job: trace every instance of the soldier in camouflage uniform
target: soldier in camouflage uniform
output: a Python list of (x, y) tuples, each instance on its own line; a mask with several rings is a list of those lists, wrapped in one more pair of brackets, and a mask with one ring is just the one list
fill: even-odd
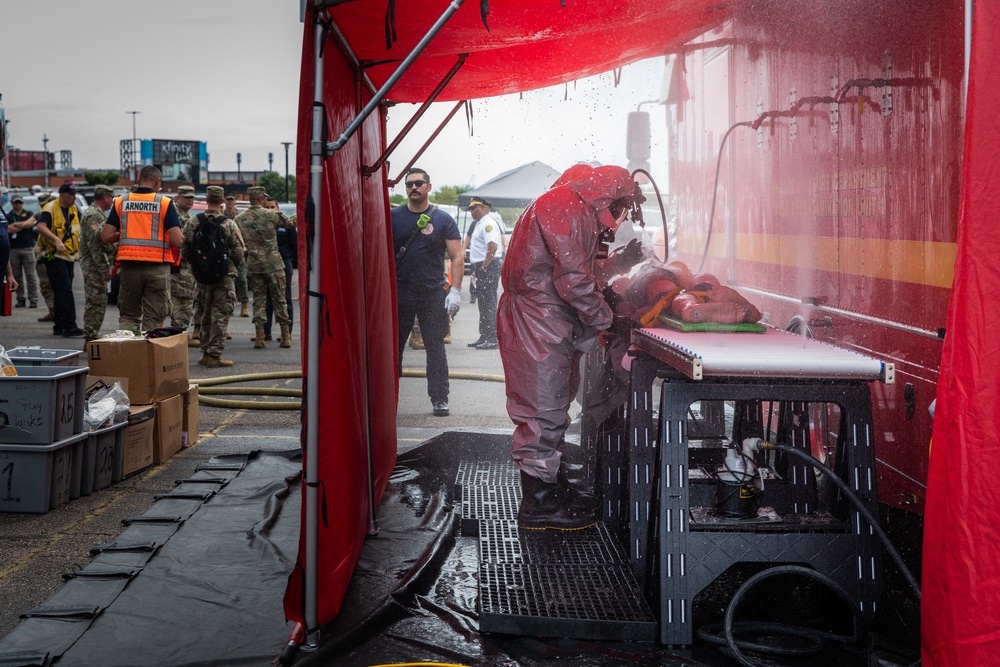
[[(38, 278), (38, 282), (39, 290), (45, 302), (49, 312), (37, 320), (40, 322), (53, 322), (55, 310), (54, 303), (54, 294), (50, 284), (47, 271), (42, 262), (36, 261), (36, 271)], [(55, 197), (50, 193), (43, 193), (38, 195), (38, 204), (40, 210), (43, 207)], [(36, 259), (42, 255), (42, 247), (36, 243), (35, 249)]]
[[(170, 284), (171, 296), (171, 325), (187, 330), (192, 320), (192, 311), (197, 285), (188, 262), (181, 256), (179, 267), (172, 267)], [(180, 186), (174, 202), (183, 230), (190, 217), (190, 211), (194, 202), (195, 191), (193, 186)], [(188, 334), (188, 347), (196, 347), (201, 343), (198, 339)]]
[(287, 224), (287, 218), (278, 211), (265, 208), (266, 194), (264, 188), (256, 186), (247, 189), (251, 208), (238, 216), (235, 221), (241, 230), (248, 249), (247, 268), (249, 285), (253, 294), (253, 321), (256, 332), (254, 348), (260, 349), (265, 347), (266, 304), (269, 291), (271, 295), (275, 317), (281, 328), (280, 347), (291, 348), (290, 326), (285, 295), (285, 282), (284, 263), (279, 251), (277, 241), (277, 230)]
[(117, 244), (103, 245), (98, 238), (107, 219), (107, 212), (113, 204), (114, 194), (112, 188), (106, 185), (96, 185), (93, 202), (85, 211), (82, 216), (80, 238), (80, 262), (83, 276), (85, 299), (83, 320), (84, 340), (89, 341), (98, 338), (104, 321), (107, 303), (107, 284), (114, 261)]
[[(240, 268), (235, 283), (237, 298), (241, 305), (240, 317), (249, 317), (248, 304), (249, 296), (247, 268), (247, 264), (245, 261)], [(236, 195), (230, 192), (226, 197), (225, 216), (234, 221), (239, 214), (236, 205)]]
[[(243, 263), (245, 248), (241, 240), (235, 223), (224, 216), (221, 209), (224, 198), (224, 189), (218, 186), (208, 186), (206, 196), (207, 208), (204, 215), (211, 220), (222, 220), (221, 226), (227, 245), (229, 260), (229, 270), (226, 277), (214, 284), (200, 284), (200, 292), (203, 303), (203, 314), (201, 322), (201, 348), (204, 354), (197, 363), (212, 368), (233, 366), (233, 362), (221, 357), (225, 344), (229, 319), (233, 311), (236, 299), (234, 281), (239, 266)], [(190, 219), (184, 228), (184, 239), (181, 249), (182, 256), (190, 262), (194, 233), (200, 223), (195, 217)]]

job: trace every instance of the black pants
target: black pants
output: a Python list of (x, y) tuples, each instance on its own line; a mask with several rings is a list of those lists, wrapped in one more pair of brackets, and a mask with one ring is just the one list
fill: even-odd
[(430, 294), (413, 295), (401, 288), (397, 295), (398, 307), (397, 313), (399, 330), (398, 345), (398, 375), (401, 375), (403, 353), (415, 319), (419, 324), (426, 352), (426, 375), (429, 395), (432, 401), (448, 399), (449, 393), (448, 364), (444, 340), (449, 324), (447, 312), (445, 308), (445, 294), (443, 290), (435, 290)]
[(72, 288), (74, 269), (74, 263), (56, 259), (52, 259), (45, 263), (54, 300), (54, 331), (60, 333), (77, 328), (75, 303)]
[[(284, 270), (286, 279), (285, 290), (285, 294), (289, 320), (289, 330), (291, 333), (294, 317), (294, 309), (291, 296), (292, 290), (292, 275), (293, 271), (290, 258), (284, 258)], [(274, 311), (270, 290), (269, 288), (267, 295), (266, 304), (266, 322), (264, 328), (266, 335), (271, 336)]]
[(489, 343), (497, 343), (497, 327), (496, 316), (497, 312), (498, 288), (501, 272), (501, 261), (494, 259), (490, 263), (487, 269), (483, 270), (481, 264), (475, 264), (476, 289), (479, 311), (479, 329), (480, 339)]

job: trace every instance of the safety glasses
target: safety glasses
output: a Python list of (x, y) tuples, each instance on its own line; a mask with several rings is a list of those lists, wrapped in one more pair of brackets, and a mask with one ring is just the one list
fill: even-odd
[(427, 181), (423, 180), (413, 180), (415, 181), (406, 182), (405, 185), (407, 189), (414, 188), (418, 188), (423, 186), (427, 184)]

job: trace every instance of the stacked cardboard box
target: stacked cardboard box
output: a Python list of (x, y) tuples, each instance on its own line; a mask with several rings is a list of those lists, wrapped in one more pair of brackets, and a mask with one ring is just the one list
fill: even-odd
[(91, 375), (127, 377), (127, 391), (132, 407), (123, 460), (123, 475), (129, 475), (167, 460), (182, 449), (185, 397), (189, 389), (187, 336), (177, 335), (161, 338), (103, 338), (87, 343), (87, 356)]

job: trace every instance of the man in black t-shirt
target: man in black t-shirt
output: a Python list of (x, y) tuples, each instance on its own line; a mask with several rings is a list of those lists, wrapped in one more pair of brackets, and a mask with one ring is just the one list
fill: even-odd
[[(404, 179), (408, 203), (391, 210), (397, 288), (398, 354), (400, 375), (406, 341), (416, 318), (422, 334), (427, 358), (426, 371), (429, 395), (435, 416), (450, 415), (448, 403), (449, 391), (448, 368), (444, 339), (449, 327), (449, 319), (458, 312), (461, 302), (461, 286), (464, 270), (464, 256), (460, 232), (453, 217), (428, 202), (432, 188), (428, 174), (420, 168), (411, 168)], [(451, 260), (450, 287), (445, 282), (444, 261), (446, 255)]]

